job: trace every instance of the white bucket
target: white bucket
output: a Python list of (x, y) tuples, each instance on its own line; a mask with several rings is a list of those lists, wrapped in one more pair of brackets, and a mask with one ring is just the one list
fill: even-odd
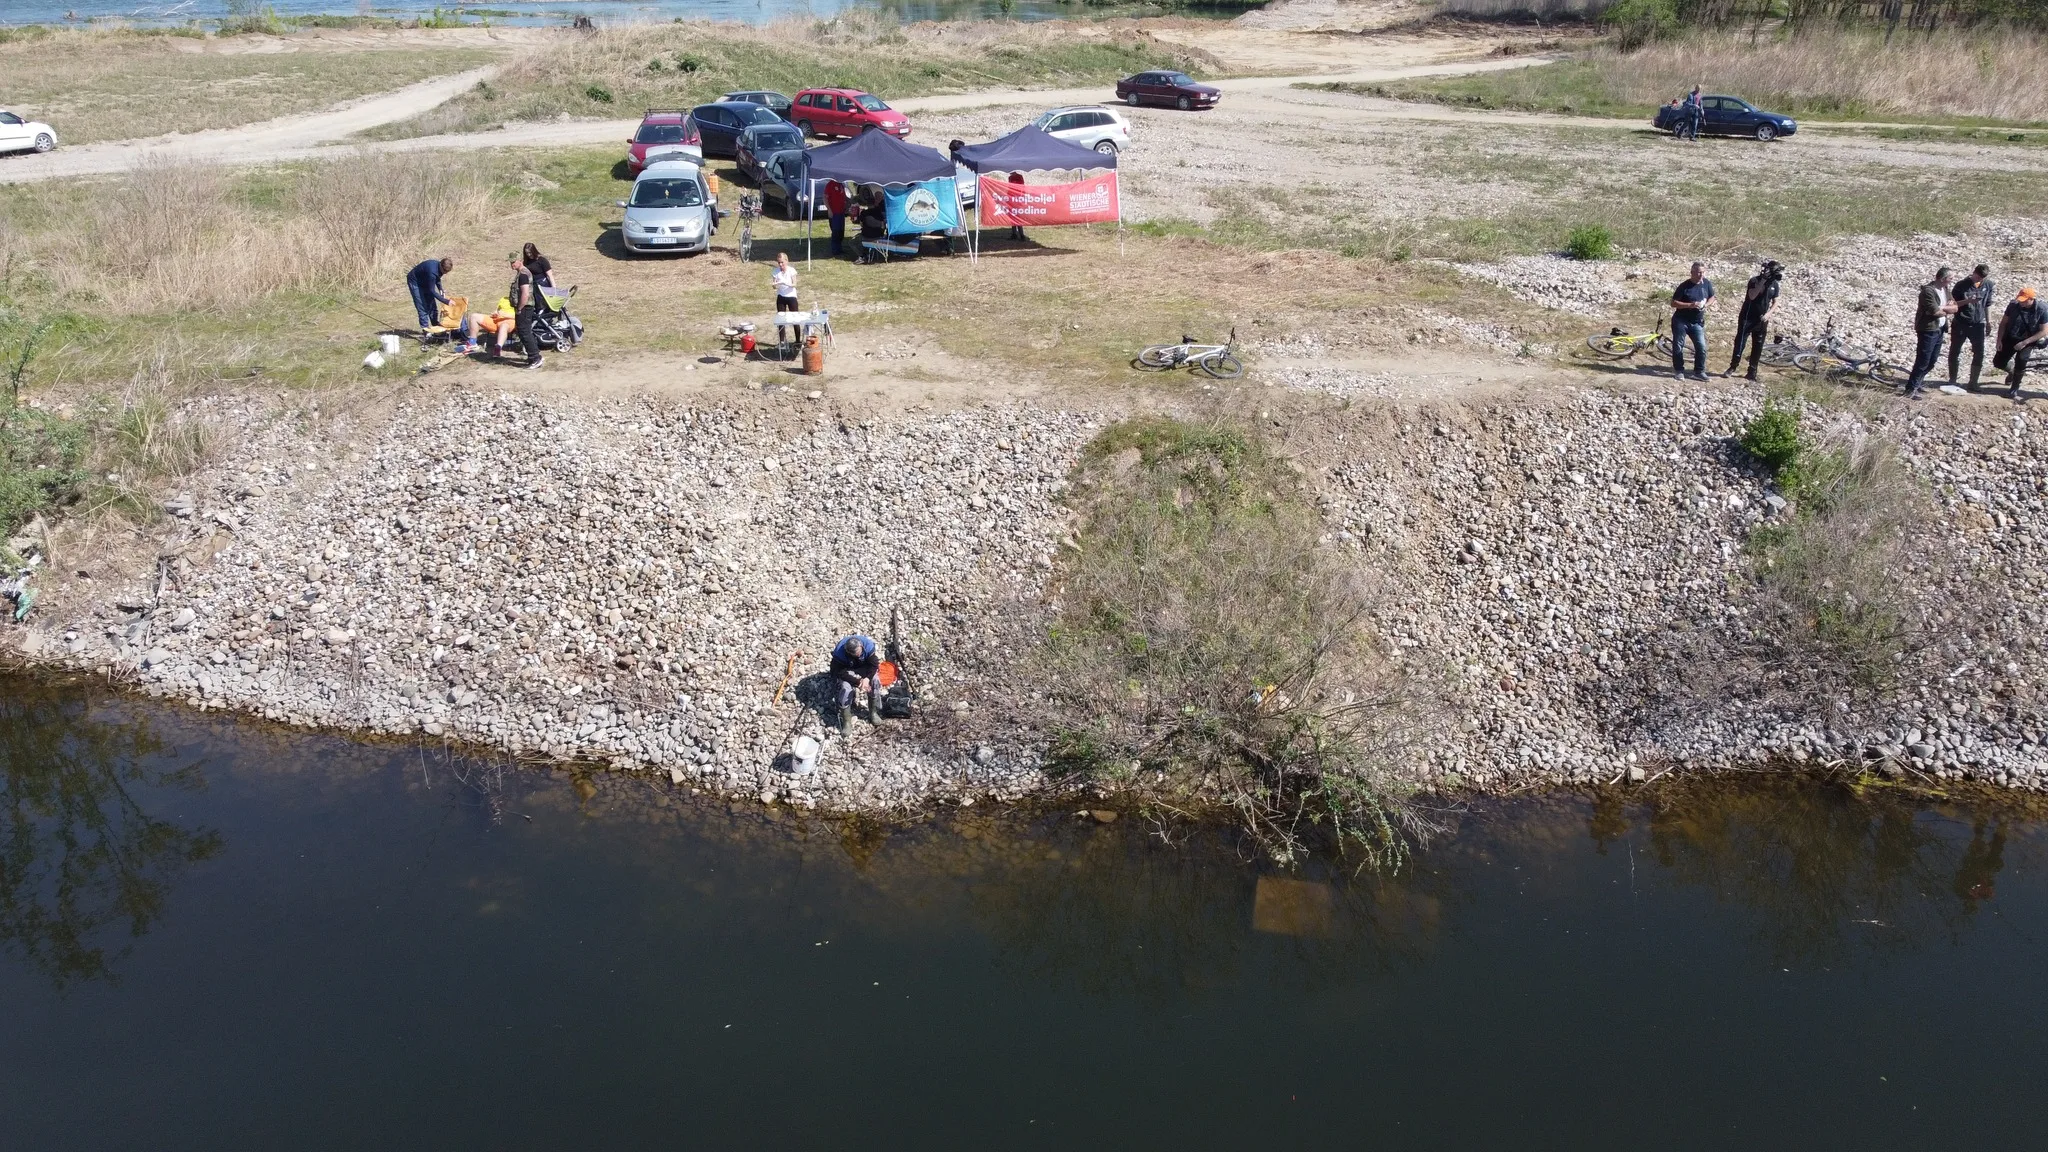
[(799, 735), (791, 743), (792, 771), (802, 773), (811, 771), (815, 768), (820, 746), (817, 740), (807, 735)]
[(381, 351), (385, 357), (395, 357), (399, 354), (401, 345), (401, 338), (394, 334), (384, 334), (380, 336)]
[(374, 351), (367, 355), (363, 362), (364, 367), (374, 370), (378, 370), (385, 366), (385, 358), (380, 352)]

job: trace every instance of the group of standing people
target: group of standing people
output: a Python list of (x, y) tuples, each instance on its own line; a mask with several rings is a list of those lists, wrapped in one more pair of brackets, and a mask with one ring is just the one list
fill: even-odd
[[(1987, 338), (1993, 341), (1993, 370), (2006, 372), (2006, 394), (2017, 401), (2033, 355), (2048, 339), (2048, 306), (2034, 286), (2022, 287), (2005, 307), (1994, 332), (1990, 320), (1996, 293), (1988, 265), (1979, 264), (1964, 278), (1955, 282), (1950, 268), (1942, 267), (1919, 291), (1915, 318), (1916, 354), (1905, 389), (1907, 397), (1919, 397), (1945, 346), (1948, 352), (1948, 383), (1957, 384), (1965, 345), (1972, 351), (1967, 388), (1979, 388)], [(1694, 262), (1688, 278), (1675, 287), (1670, 297), (1673, 373), (1682, 378), (1706, 380), (1705, 318), (1717, 297), (1702, 263)], [(1746, 283), (1730, 362), (1724, 375), (1734, 375), (1747, 352), (1746, 378), (1754, 382), (1781, 285), (1784, 266), (1768, 259)], [(1692, 371), (1685, 369), (1690, 348)]]
[(407, 284), (423, 336), (438, 328), (454, 328), (465, 341), (461, 349), (466, 355), (486, 350), (480, 339), (488, 335), (493, 341), (487, 351), (501, 357), (513, 338), (519, 337), (528, 369), (537, 369), (544, 363), (536, 331), (540, 309), (544, 306), (540, 290), (554, 288), (551, 263), (530, 241), (507, 260), (512, 278), (507, 293), (493, 310), (446, 317), (454, 323), (444, 323), (439, 311), (453, 303), (445, 287), (445, 278), (456, 269), (456, 260), (447, 256), (422, 261), (407, 272)]
[[(1948, 267), (1937, 268), (1933, 278), (1919, 289), (1915, 316), (1916, 356), (1904, 393), (1911, 398), (1921, 395), (1924, 382), (1939, 360), (1944, 344), (1948, 347), (1948, 383), (1957, 384), (1961, 355), (1967, 343), (1973, 353), (1968, 386), (1973, 391), (1979, 387), (1987, 336), (1991, 335), (1990, 316), (1996, 297), (1988, 265), (1980, 264), (1958, 282)], [(2006, 394), (2016, 402), (2032, 357), (2048, 336), (2048, 304), (2044, 304), (2036, 287), (2024, 286), (2004, 308), (1993, 337), (1993, 369), (2006, 371)]]

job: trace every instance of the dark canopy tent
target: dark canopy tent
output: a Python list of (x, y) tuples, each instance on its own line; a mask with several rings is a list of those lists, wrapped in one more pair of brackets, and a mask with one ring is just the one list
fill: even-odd
[[(846, 141), (809, 150), (806, 154), (807, 168), (806, 191), (814, 204), (816, 188), (820, 182), (850, 182), (863, 185), (906, 186), (927, 180), (956, 177), (956, 169), (951, 159), (933, 148), (908, 144), (884, 131), (872, 130)], [(810, 264), (811, 210), (806, 209), (806, 265)]]
[(888, 186), (913, 184), (925, 180), (954, 176), (956, 170), (949, 158), (935, 149), (908, 144), (886, 132), (874, 129), (846, 141), (811, 149), (807, 156), (812, 181), (835, 181)]
[(1084, 170), (1117, 168), (1116, 153), (1103, 153), (1054, 137), (1033, 125), (1027, 125), (995, 140), (965, 147), (956, 154), (962, 165), (975, 172), (996, 171)]

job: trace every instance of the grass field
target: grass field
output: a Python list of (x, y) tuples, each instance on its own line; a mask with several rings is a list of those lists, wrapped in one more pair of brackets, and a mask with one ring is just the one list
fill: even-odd
[(494, 128), (515, 121), (635, 116), (648, 107), (688, 107), (737, 88), (770, 88), (792, 94), (807, 86), (843, 86), (869, 91), (891, 98), (996, 86), (1042, 87), (1107, 80), (1146, 68), (1172, 65), (1200, 74), (1216, 72), (1216, 62), (1192, 50), (1154, 40), (1142, 32), (1063, 23), (976, 22), (901, 26), (886, 18), (856, 12), (830, 21), (786, 21), (759, 27), (705, 23), (626, 26), (563, 38), (508, 65), (498, 78), (422, 116), (366, 134), (381, 139)]
[(1457, 77), (1339, 86), (1363, 94), (1468, 107), (1648, 119), (1656, 107), (1700, 84), (1708, 91), (1739, 95), (1773, 111), (1814, 121), (1908, 120), (1959, 126), (2041, 125), (2048, 122), (2048, 92), (2037, 81), (2042, 60), (2048, 57), (2048, 35), (2010, 30), (1901, 35), (1888, 42), (1875, 32), (1827, 30), (1798, 35), (1698, 34), (1624, 53), (1602, 43), (1567, 60), (1537, 67)]
[(67, 144), (224, 128), (325, 108), (337, 103), (476, 67), (501, 57), (500, 51), (471, 44), (421, 45), (419, 35), (375, 45), (329, 46), (312, 37), (286, 39), (283, 46), (297, 50), (251, 51), (245, 40), (91, 31), (60, 30), (0, 43), (0, 105), (52, 123)]

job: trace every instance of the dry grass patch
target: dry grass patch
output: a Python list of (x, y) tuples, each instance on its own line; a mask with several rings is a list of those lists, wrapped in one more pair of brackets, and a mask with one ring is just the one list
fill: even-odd
[(469, 43), (422, 47), (416, 40), (384, 46), (266, 52), (229, 51), (216, 39), (89, 30), (54, 30), (45, 35), (0, 42), (0, 76), (5, 76), (5, 106), (51, 123), (66, 145), (223, 128), (324, 109), (338, 103), (488, 64), (503, 52)]
[(1799, 33), (1701, 32), (1627, 51), (1605, 43), (1557, 64), (1469, 76), (1342, 86), (1365, 94), (1483, 108), (1642, 118), (1697, 83), (1709, 91), (1739, 95), (1773, 111), (1813, 120), (1923, 120), (2033, 124), (2048, 122), (2048, 90), (2037, 82), (2042, 60), (2048, 55), (2048, 34), (2013, 29), (1967, 30), (1903, 34), (1888, 39), (1876, 30), (1814, 29)]

